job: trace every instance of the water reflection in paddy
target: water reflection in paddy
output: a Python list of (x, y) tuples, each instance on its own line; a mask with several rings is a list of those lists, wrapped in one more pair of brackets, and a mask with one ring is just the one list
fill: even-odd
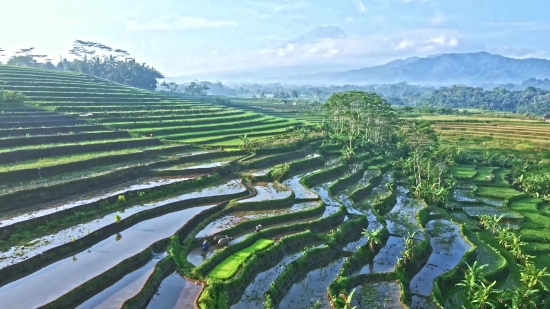
[(210, 236), (213, 236), (240, 223), (252, 220), (271, 217), (286, 214), (304, 211), (314, 208), (319, 206), (319, 202), (308, 202), (304, 203), (294, 204), (291, 208), (286, 208), (269, 210), (247, 211), (237, 211), (217, 219), (209, 224), (195, 236), (199, 238)]
[(0, 253), (0, 268), (24, 261), (25, 260), (52, 248), (71, 242), (110, 224), (114, 223), (114, 215), (118, 213), (123, 219), (127, 218), (132, 215), (151, 209), (164, 206), (173, 203), (194, 198), (210, 196), (216, 196), (239, 193), (248, 190), (242, 185), (239, 180), (231, 180), (224, 184), (208, 188), (201, 189), (169, 198), (161, 199), (141, 205), (132, 206), (127, 208), (120, 212), (110, 213), (100, 218), (87, 222), (75, 225), (69, 228), (60, 231), (54, 234), (47, 235), (29, 242), (25, 247), (18, 246), (10, 248), (9, 250)]

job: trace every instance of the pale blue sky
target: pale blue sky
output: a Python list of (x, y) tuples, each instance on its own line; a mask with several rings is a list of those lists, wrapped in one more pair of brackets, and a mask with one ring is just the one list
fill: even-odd
[[(349, 0), (272, 0), (158, 0), (154, 1), (132, 0), (18, 0), (1, 3), (2, 17), (0, 21), (0, 47), (10, 51), (23, 47), (36, 47), (38, 52), (48, 54), (53, 60), (66, 53), (74, 39), (98, 41), (115, 48), (126, 49), (135, 57), (156, 67), (168, 76), (173, 76), (224, 70), (300, 64), (345, 64), (359, 67), (380, 64), (393, 59), (449, 52), (486, 51), (516, 57), (533, 57), (550, 58), (550, 6), (548, 0)], [(342, 40), (326, 40), (317, 44), (278, 49), (284, 43), (322, 25), (338, 26), (350, 35)]]

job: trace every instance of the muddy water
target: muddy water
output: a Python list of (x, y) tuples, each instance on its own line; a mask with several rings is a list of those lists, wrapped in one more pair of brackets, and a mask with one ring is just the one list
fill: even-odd
[(130, 191), (146, 189), (161, 186), (193, 179), (195, 177), (154, 177), (156, 178), (143, 179), (130, 182), (104, 190), (98, 190), (82, 195), (73, 196), (67, 199), (59, 200), (55, 202), (37, 205), (32, 212), (28, 212), (22, 215), (20, 210), (13, 212), (5, 213), (1, 215), (0, 226), (5, 226), (43, 216), (63, 210), (72, 208), (92, 203), (104, 198), (120, 195)]
[(422, 229), (416, 219), (416, 215), (420, 211), (428, 206), (423, 201), (411, 198), (407, 196), (408, 190), (400, 185), (396, 190), (397, 202), (391, 211), (385, 216), (388, 230), (390, 234), (404, 237), (408, 235), (407, 232), (413, 233), (417, 232), (419, 233), (414, 238), (423, 239)]
[(199, 213), (214, 206), (213, 205), (192, 208), (172, 213), (141, 222), (125, 230), (118, 235), (114, 235), (84, 251), (73, 256), (49, 265), (27, 276), (0, 288), (0, 308), (35, 308), (50, 302), (67, 293), (73, 289), (112, 268), (122, 261), (141, 252), (157, 241), (171, 236), (188, 221)]
[(372, 263), (368, 263), (359, 269), (355, 270), (351, 273), (351, 276), (361, 275), (365, 274), (369, 274), (374, 273), (374, 266)]
[(326, 295), (328, 286), (336, 277), (346, 259), (345, 257), (341, 257), (327, 264), (326, 263), (314, 265), (311, 267), (318, 267), (305, 275), (297, 279), (298, 282), (293, 284), (287, 292), (277, 308), (285, 309), (290, 308), (307, 308), (314, 305), (318, 301), (320, 306), (314, 308), (331, 308), (329, 301)]
[(328, 191), (328, 187), (334, 183), (334, 181), (331, 181), (311, 188), (312, 191), (318, 194), (318, 195), (324, 203), (325, 205), (329, 206), (340, 207), (342, 204), (331, 196)]
[(39, 254), (47, 250), (67, 243), (85, 236), (90, 232), (91, 233), (103, 227), (113, 223), (115, 214), (121, 215), (122, 219), (146, 210), (164, 206), (168, 204), (188, 199), (209, 196), (216, 196), (229, 194), (233, 194), (246, 191), (247, 189), (241, 185), (239, 180), (232, 180), (224, 184), (215, 187), (202, 189), (175, 197), (141, 205), (126, 208), (123, 212), (119, 212), (108, 214), (98, 219), (73, 226), (73, 227), (62, 230), (54, 234), (47, 235), (29, 242), (24, 247), (20, 246), (13, 247), (6, 251), (0, 253), (0, 268), (21, 262), (31, 257)]
[(352, 252), (357, 252), (359, 248), (367, 244), (367, 239), (364, 237), (360, 237), (358, 240), (353, 242), (349, 243), (342, 248), (343, 251)]
[(416, 295), (412, 295), (412, 299), (410, 307), (412, 309), (416, 308), (421, 309), (437, 309), (438, 307), (430, 301), (428, 297), (424, 296)]
[(355, 293), (351, 305), (355, 306), (359, 309), (370, 309), (393, 308), (404, 308), (399, 299), (401, 296), (399, 284), (394, 281), (383, 281), (385, 282), (372, 283), (368, 283), (355, 287)]
[(373, 263), (373, 270), (377, 273), (390, 272), (394, 271), (397, 263), (397, 259), (402, 257), (402, 253), (405, 245), (403, 237), (390, 236), (384, 246), (374, 258)]
[(239, 302), (231, 306), (232, 309), (264, 308), (263, 304), (264, 300), (263, 295), (269, 289), (270, 285), (282, 272), (288, 264), (302, 256), (302, 252), (287, 254), (283, 258), (278, 264), (268, 270), (258, 274), (254, 280), (246, 289)]
[(264, 183), (261, 182), (254, 184), (254, 186), (258, 192), (256, 196), (247, 199), (239, 200), (238, 203), (256, 202), (263, 201), (284, 199), (290, 196), (292, 191), (291, 191), (285, 186), (278, 183)]
[(210, 236), (213, 236), (227, 229), (244, 222), (257, 219), (264, 218), (305, 211), (319, 206), (319, 202), (308, 202), (296, 204), (289, 208), (268, 210), (248, 211), (238, 211), (222, 217), (209, 224), (195, 236), (199, 238)]
[(385, 195), (389, 193), (389, 191), (387, 187), (387, 184), (392, 181), (392, 178), (391, 171), (387, 171), (389, 172), (384, 173), (382, 177), (382, 179), (379, 185), (373, 188), (371, 194), (360, 202), (361, 205), (370, 206), (376, 200)]
[(163, 280), (159, 288), (147, 306), (148, 309), (194, 309), (194, 301), (199, 294), (201, 289), (201, 285), (187, 280), (176, 272), (175, 272)]
[[(411, 293), (421, 296), (429, 296), (433, 287), (433, 281), (439, 276), (451, 270), (459, 264), (465, 252), (471, 248), (461, 235), (458, 226), (446, 220), (439, 219), (428, 222), (426, 229), (427, 233), (431, 236), (431, 245), (433, 252), (430, 256), (426, 264), (410, 282), (410, 289)], [(412, 308), (424, 308), (422, 307), (411, 307)]]
[(372, 209), (368, 209), (363, 211), (363, 212), (366, 216), (368, 221), (368, 225), (367, 230), (370, 231), (379, 230), (383, 228), (384, 227), (378, 220), (378, 219), (375, 214), (374, 214)]
[(120, 280), (94, 296), (76, 308), (83, 309), (90, 309), (95, 308), (99, 309), (116, 308), (120, 308), (125, 301), (138, 293), (154, 270), (155, 265), (162, 259), (167, 256), (166, 252), (158, 254), (155, 254), (151, 260), (145, 265), (139, 269), (126, 275)]
[(307, 188), (301, 183), (300, 182), (301, 179), (310, 174), (318, 171), (320, 170), (315, 171), (298, 175), (284, 181), (283, 183), (291, 189), (295, 194), (296, 199), (319, 199), (318, 195)]

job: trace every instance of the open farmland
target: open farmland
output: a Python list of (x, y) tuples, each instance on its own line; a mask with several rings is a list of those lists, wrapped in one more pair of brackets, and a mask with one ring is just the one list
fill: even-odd
[(420, 117), (431, 122), (434, 129), (441, 134), (442, 142), (450, 146), (454, 146), (460, 149), (474, 151), (480, 153), (487, 151), (496, 152), (512, 155), (529, 156), (532, 158), (546, 158), (546, 153), (550, 148), (550, 124), (540, 120), (527, 120), (515, 118), (492, 118), (444, 116), (425, 116)]

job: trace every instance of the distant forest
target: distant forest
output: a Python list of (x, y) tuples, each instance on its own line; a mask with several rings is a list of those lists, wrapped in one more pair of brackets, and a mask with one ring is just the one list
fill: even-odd
[(332, 93), (353, 90), (357, 90), (369, 92), (375, 92), (393, 105), (408, 106), (448, 108), (473, 108), (506, 112), (528, 115), (543, 115), (550, 112), (550, 79), (541, 80), (533, 78), (525, 81), (521, 84), (510, 84), (500, 85), (492, 89), (485, 89), (481, 87), (472, 87), (460, 85), (440, 88), (412, 85), (405, 83), (358, 86), (354, 85), (334, 86), (303, 86), (275, 84), (262, 85), (258, 84), (225, 85), (219, 82), (199, 82), (208, 88), (208, 94), (213, 95), (238, 96), (254, 97), (260, 99), (273, 100), (288, 99), (324, 102)]
[[(76, 40), (73, 45), (69, 53), (77, 58), (71, 61), (62, 58), (55, 66), (52, 59), (45, 55), (36, 54), (34, 47), (27, 48), (14, 52), (7, 62), (7, 65), (21, 66), (53, 70), (77, 72), (92, 75), (130, 86), (151, 90), (157, 89), (158, 83), (158, 79), (164, 78), (163, 74), (154, 68), (144, 63), (138, 63), (127, 51), (119, 49), (115, 49), (100, 43), (80, 40)], [(0, 54), (5, 51), (0, 48)]]

